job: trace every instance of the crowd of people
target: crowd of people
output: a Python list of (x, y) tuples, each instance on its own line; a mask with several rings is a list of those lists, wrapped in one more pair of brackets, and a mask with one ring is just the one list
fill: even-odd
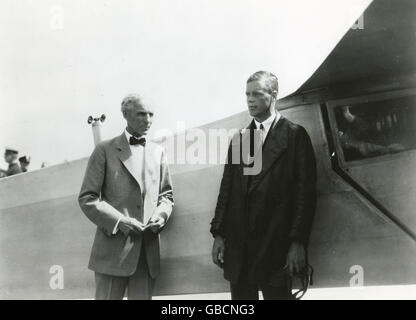
[(0, 170), (0, 178), (6, 177), (21, 173), (27, 172), (30, 164), (30, 157), (28, 156), (23, 156), (19, 157), (19, 153), (16, 149), (6, 148), (5, 151), (4, 156), (5, 160), (8, 165), (8, 166), (7, 170), (1, 169)]

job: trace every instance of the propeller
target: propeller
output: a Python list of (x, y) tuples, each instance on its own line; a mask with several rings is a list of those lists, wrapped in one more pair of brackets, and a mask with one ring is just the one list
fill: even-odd
[(99, 117), (94, 118), (91, 116), (89, 116), (87, 120), (88, 124), (90, 124), (94, 122), (101, 121), (99, 122), (104, 122), (106, 118), (105, 114), (103, 114), (98, 118)]

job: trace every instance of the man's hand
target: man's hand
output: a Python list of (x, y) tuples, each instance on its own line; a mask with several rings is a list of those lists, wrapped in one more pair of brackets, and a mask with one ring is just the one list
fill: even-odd
[(123, 217), (120, 221), (118, 225), (118, 229), (126, 236), (130, 234), (131, 233), (136, 235), (141, 233), (144, 229), (144, 225), (136, 219), (134, 218), (127, 217)]
[(289, 268), (289, 274), (292, 275), (295, 273), (299, 273), (305, 267), (306, 263), (306, 257), (305, 250), (303, 245), (299, 243), (293, 242), (290, 247), (288, 253), (286, 266)]
[(224, 256), (225, 244), (224, 239), (220, 236), (216, 236), (214, 242), (212, 250), (212, 259), (215, 264), (221, 268), (222, 268), (224, 261)]
[(150, 219), (148, 225), (147, 224), (145, 228), (150, 228), (151, 231), (155, 233), (157, 233), (165, 224), (165, 219), (162, 217), (158, 216), (154, 218), (153, 217)]

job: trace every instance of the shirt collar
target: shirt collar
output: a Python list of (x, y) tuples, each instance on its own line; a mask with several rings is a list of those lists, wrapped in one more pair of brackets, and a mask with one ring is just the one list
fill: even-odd
[[(125, 128), (124, 132), (128, 142), (129, 140), (130, 142), (130, 137), (133, 137), (133, 135), (131, 135)], [(138, 137), (134, 137), (137, 139), (140, 139), (142, 137), (146, 137), (142, 135)]]
[(260, 124), (263, 124), (264, 127), (267, 132), (270, 128), (275, 118), (276, 118), (276, 123), (280, 118), (281, 116), (279, 112), (277, 111), (275, 111), (275, 112), (271, 114), (271, 116), (262, 122), (261, 123), (254, 119), (257, 130), (258, 129), (260, 128)]

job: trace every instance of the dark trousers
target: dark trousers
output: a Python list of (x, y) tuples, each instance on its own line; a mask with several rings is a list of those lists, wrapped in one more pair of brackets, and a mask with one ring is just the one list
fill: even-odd
[(266, 300), (290, 300), (291, 296), (291, 288), (289, 288), (289, 282), (288, 276), (282, 273), (277, 272), (269, 281), (265, 283), (257, 284), (252, 281), (250, 281), (248, 271), (248, 262), (247, 254), (243, 261), (243, 263), (238, 282), (234, 283), (230, 283), (231, 295), (232, 300), (258, 300), (259, 298), (258, 292), (262, 290), (263, 298)]
[(127, 288), (127, 296), (129, 300), (151, 300), (152, 298), (155, 281), (150, 275), (145, 252), (145, 247), (142, 246), (137, 268), (134, 274), (129, 277), (120, 277), (103, 274), (96, 272), (95, 274), (96, 290), (96, 294), (95, 296), (96, 300), (123, 300)]

